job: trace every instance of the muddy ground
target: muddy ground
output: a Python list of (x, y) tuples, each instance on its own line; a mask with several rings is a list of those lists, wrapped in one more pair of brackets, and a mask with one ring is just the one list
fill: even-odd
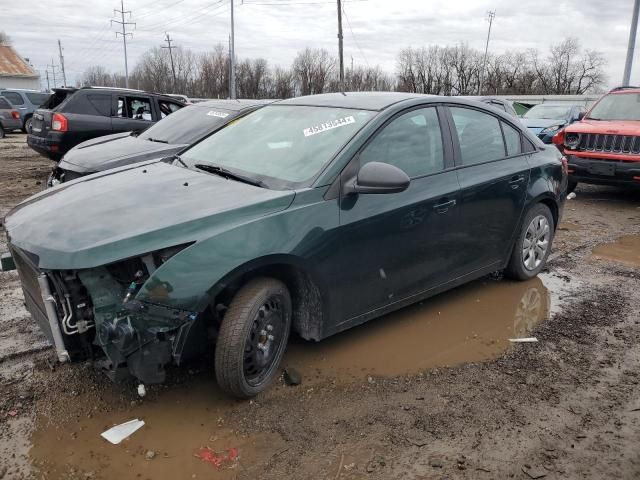
[[(640, 478), (640, 192), (579, 185), (576, 199), (568, 201), (548, 271), (530, 282), (516, 283), (489, 277), (314, 345), (295, 338), (283, 363), (300, 371), (304, 382), (296, 387), (286, 386), (282, 380), (252, 402), (228, 400), (215, 386), (211, 357), (170, 372), (168, 385), (150, 387), (144, 400), (137, 397), (133, 384), (114, 385), (87, 364), (57, 365), (53, 353), (23, 307), (16, 273), (0, 273), (0, 478), (17, 479), (257, 479), (417, 479)], [(24, 135), (13, 134), (0, 142), (0, 216), (26, 196), (40, 190), (52, 163), (34, 154), (24, 144)], [(137, 417), (146, 425), (118, 446), (110, 445), (98, 435), (108, 427)], [(217, 467), (196, 457), (204, 446), (222, 456), (239, 453)], [(535, 335), (539, 342), (512, 344), (509, 339)]]

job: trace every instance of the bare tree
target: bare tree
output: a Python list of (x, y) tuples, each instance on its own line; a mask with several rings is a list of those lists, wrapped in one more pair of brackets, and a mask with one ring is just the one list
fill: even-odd
[(323, 93), (329, 84), (336, 65), (336, 61), (325, 49), (313, 49), (308, 48), (298, 53), (294, 60), (292, 68), (295, 75), (299, 94), (304, 95)]
[(9, 36), (3, 31), (0, 31), (0, 44), (11, 44), (11, 40)]

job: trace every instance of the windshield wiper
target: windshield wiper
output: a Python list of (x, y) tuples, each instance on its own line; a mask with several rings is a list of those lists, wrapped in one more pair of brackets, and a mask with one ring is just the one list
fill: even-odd
[(264, 188), (268, 188), (265, 183), (259, 180), (247, 177), (224, 168), (219, 166), (207, 164), (194, 164), (195, 168), (202, 170), (206, 172), (218, 175), (225, 178), (240, 181), (252, 185)]
[(169, 143), (168, 141), (155, 138), (152, 138), (150, 137), (146, 139), (149, 141), (159, 143), (167, 144)]

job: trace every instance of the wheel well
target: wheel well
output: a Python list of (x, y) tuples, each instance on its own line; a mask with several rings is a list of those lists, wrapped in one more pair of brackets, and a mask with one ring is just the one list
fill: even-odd
[(224, 311), (224, 307), (227, 307), (239, 289), (250, 280), (257, 277), (270, 277), (282, 281), (287, 287), (291, 295), (293, 315), (292, 322), (292, 328), (303, 338), (309, 340), (320, 340), (322, 333), (322, 328), (324, 313), (321, 291), (308, 273), (303, 269), (294, 265), (282, 263), (277, 263), (257, 267), (234, 276), (230, 282), (225, 282), (225, 286), (216, 294), (214, 303), (217, 311)]
[(555, 201), (551, 199), (547, 198), (542, 198), (539, 203), (541, 203), (547, 206), (550, 210), (551, 211), (554, 223), (554, 230), (557, 229), (559, 216), (558, 207)]

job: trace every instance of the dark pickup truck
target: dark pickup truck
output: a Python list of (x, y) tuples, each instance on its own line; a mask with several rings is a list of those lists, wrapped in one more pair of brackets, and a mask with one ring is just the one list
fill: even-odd
[(141, 132), (161, 119), (184, 106), (182, 102), (170, 97), (136, 90), (96, 87), (84, 87), (79, 89), (55, 89), (53, 98), (59, 100), (47, 103), (46, 108), (40, 108), (34, 112), (32, 123), (32, 131), (27, 138), (28, 145), (37, 152), (56, 161), (60, 160), (65, 153), (80, 143), (93, 138), (120, 132), (136, 131)]

